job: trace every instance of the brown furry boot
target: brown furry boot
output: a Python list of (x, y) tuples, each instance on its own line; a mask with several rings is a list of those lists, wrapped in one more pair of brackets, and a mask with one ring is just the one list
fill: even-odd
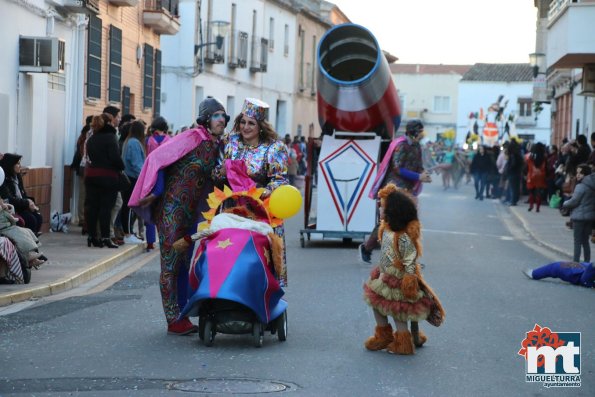
[(413, 338), (413, 342), (416, 348), (417, 347), (422, 347), (425, 342), (427, 341), (427, 337), (419, 328), (418, 322), (411, 321), (411, 333)]
[(367, 339), (365, 342), (366, 349), (374, 351), (385, 349), (393, 340), (392, 328), (390, 324), (384, 326), (375, 326), (375, 334)]
[(411, 333), (407, 330), (403, 331), (398, 331), (394, 333), (394, 338), (393, 342), (389, 345), (387, 349), (389, 353), (404, 355), (411, 355), (415, 353), (415, 350)]

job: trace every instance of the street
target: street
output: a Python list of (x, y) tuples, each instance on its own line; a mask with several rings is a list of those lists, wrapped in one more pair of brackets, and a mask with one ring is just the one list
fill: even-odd
[[(216, 335), (213, 347), (205, 347), (196, 336), (167, 336), (158, 285), (159, 265), (157, 258), (103, 291), (83, 296), (69, 296), (62, 300), (43, 300), (23, 310), (0, 317), (0, 395), (84, 396), (232, 395), (271, 392), (301, 396), (595, 396), (594, 364), (595, 360), (593, 298), (592, 290), (556, 281), (533, 281), (525, 277), (520, 270), (553, 262), (557, 257), (529, 240), (498, 201), (474, 201), (471, 184), (445, 192), (437, 181), (425, 186), (419, 202), (423, 230), (425, 278), (439, 296), (446, 310), (446, 321), (439, 329), (420, 322), (429, 341), (412, 356), (398, 356), (365, 350), (362, 343), (375, 330), (372, 312), (362, 300), (362, 285), (371, 267), (357, 261), (357, 241), (347, 247), (339, 240), (322, 240), (315, 234), (305, 248), (300, 248), (299, 235), (303, 218), (300, 214), (287, 222), (286, 235), (289, 286), (285, 296), (288, 303), (288, 341), (279, 343), (276, 336), (266, 333), (263, 348), (253, 348), (250, 335)], [(581, 388), (544, 388), (541, 383), (525, 383), (525, 359), (517, 354), (526, 335), (537, 324), (555, 331), (581, 332)]]

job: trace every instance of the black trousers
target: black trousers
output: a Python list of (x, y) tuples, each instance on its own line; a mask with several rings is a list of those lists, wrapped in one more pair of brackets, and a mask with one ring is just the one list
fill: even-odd
[(25, 227), (31, 229), (36, 235), (40, 230), (41, 226), (43, 222), (41, 214), (37, 212), (33, 212), (26, 210), (18, 213), (23, 219), (25, 223)]
[(87, 222), (87, 230), (90, 238), (96, 238), (97, 222), (99, 222), (101, 235), (101, 238), (110, 238), (110, 223), (111, 213), (116, 201), (118, 191), (116, 190), (117, 182), (114, 182), (113, 186), (108, 187), (93, 178), (87, 177), (85, 181), (86, 192), (85, 205), (85, 218)]

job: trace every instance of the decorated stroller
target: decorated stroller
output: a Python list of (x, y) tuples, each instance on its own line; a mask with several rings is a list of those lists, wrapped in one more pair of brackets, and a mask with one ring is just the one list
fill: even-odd
[(277, 334), (279, 341), (285, 341), (287, 336), (287, 303), (281, 298), (284, 294), (277, 277), (284, 271), (283, 250), (283, 240), (273, 232), (273, 228), (283, 222), (269, 214), (268, 200), (262, 201), (260, 197), (263, 190), (253, 187), (246, 191), (234, 192), (226, 186), (222, 190), (216, 189), (208, 197), (209, 211), (204, 213), (206, 221), (199, 225), (199, 231), (190, 238), (198, 243), (194, 247), (189, 274), (189, 301), (182, 311), (181, 316), (199, 316), (199, 336), (205, 346), (212, 346), (216, 333), (231, 334), (251, 334), (254, 346), (262, 347), (265, 331)]

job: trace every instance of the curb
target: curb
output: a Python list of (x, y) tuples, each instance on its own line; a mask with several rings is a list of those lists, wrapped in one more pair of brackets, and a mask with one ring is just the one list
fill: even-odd
[(11, 304), (22, 302), (34, 298), (39, 298), (57, 294), (74, 288), (110, 270), (119, 264), (145, 251), (145, 244), (138, 244), (134, 246), (123, 250), (112, 257), (100, 260), (92, 264), (87, 268), (74, 274), (49, 284), (28, 289), (17, 291), (0, 296), (0, 307), (7, 306)]
[(562, 249), (540, 239), (531, 229), (528, 224), (516, 211), (509, 209), (509, 210), (521, 224), (524, 230), (528, 233), (530, 237), (534, 240), (540, 245), (556, 253), (557, 254), (562, 255), (566, 257), (573, 257), (568, 252)]

